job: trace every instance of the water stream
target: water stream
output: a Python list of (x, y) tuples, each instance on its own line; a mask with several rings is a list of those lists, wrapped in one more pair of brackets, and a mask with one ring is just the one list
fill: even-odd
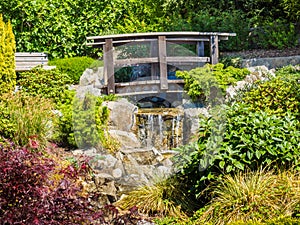
[(136, 115), (136, 119), (137, 129), (136, 128), (137, 135), (141, 142), (143, 146), (148, 148), (153, 147), (159, 150), (169, 150), (178, 146), (182, 144), (182, 133), (183, 111), (179, 109), (173, 108), (143, 108), (145, 109), (140, 109)]

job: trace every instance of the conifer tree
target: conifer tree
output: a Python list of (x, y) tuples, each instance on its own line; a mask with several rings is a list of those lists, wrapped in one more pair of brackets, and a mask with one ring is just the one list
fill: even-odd
[(12, 29), (11, 23), (10, 22), (4, 23), (2, 15), (0, 15), (0, 87), (1, 93), (4, 93), (13, 91), (15, 87), (16, 83), (15, 61), (15, 53), (16, 47), (15, 38)]

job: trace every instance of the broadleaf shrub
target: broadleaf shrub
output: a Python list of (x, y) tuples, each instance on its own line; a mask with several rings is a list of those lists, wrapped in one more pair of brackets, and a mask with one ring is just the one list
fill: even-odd
[(215, 93), (213, 93), (214, 89), (219, 89), (221, 93), (224, 92), (229, 85), (234, 85), (237, 81), (241, 80), (250, 73), (247, 69), (242, 69), (231, 66), (225, 68), (223, 63), (219, 63), (215, 65), (206, 64), (204, 67), (200, 67), (187, 71), (177, 71), (176, 74), (177, 77), (184, 79), (185, 83), (185, 90), (187, 90), (187, 94), (195, 101), (200, 101), (204, 102), (217, 100), (218, 97), (222, 99), (222, 96), (215, 96), (214, 97)]

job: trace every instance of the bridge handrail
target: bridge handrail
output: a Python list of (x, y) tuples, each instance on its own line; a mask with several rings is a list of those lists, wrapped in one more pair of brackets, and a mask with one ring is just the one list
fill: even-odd
[[(184, 31), (186, 32), (156, 32), (142, 33), (120, 34), (97, 36), (88, 36), (86, 45), (96, 48), (103, 48), (104, 52), (104, 82), (107, 87), (107, 93), (115, 93), (114, 66), (119, 65), (132, 65), (142, 63), (148, 63), (152, 65), (151, 72), (151, 77), (156, 77), (155, 73), (159, 70), (160, 78), (160, 89), (164, 91), (168, 90), (167, 65), (168, 63), (177, 63), (182, 64), (198, 62), (209, 63), (214, 64), (218, 63), (219, 55), (218, 42), (222, 40), (226, 40), (230, 37), (236, 36), (236, 33), (216, 32), (196, 32), (192, 31), (190, 32)], [(137, 42), (151, 42), (151, 57), (145, 58), (116, 59), (113, 53), (114, 47), (126, 44), (134, 43)], [(182, 43), (193, 43), (197, 44), (197, 57), (187, 56), (167, 56), (167, 42)], [(210, 57), (204, 57), (204, 42), (208, 42), (210, 50)]]

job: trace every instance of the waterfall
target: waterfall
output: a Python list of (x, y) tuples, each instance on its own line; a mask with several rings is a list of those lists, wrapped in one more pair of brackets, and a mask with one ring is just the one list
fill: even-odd
[(154, 147), (160, 150), (169, 150), (178, 146), (182, 144), (182, 125), (183, 113), (181, 110), (172, 108), (153, 108), (149, 109), (140, 109), (136, 115), (137, 127), (137, 135), (141, 142), (144, 147)]

